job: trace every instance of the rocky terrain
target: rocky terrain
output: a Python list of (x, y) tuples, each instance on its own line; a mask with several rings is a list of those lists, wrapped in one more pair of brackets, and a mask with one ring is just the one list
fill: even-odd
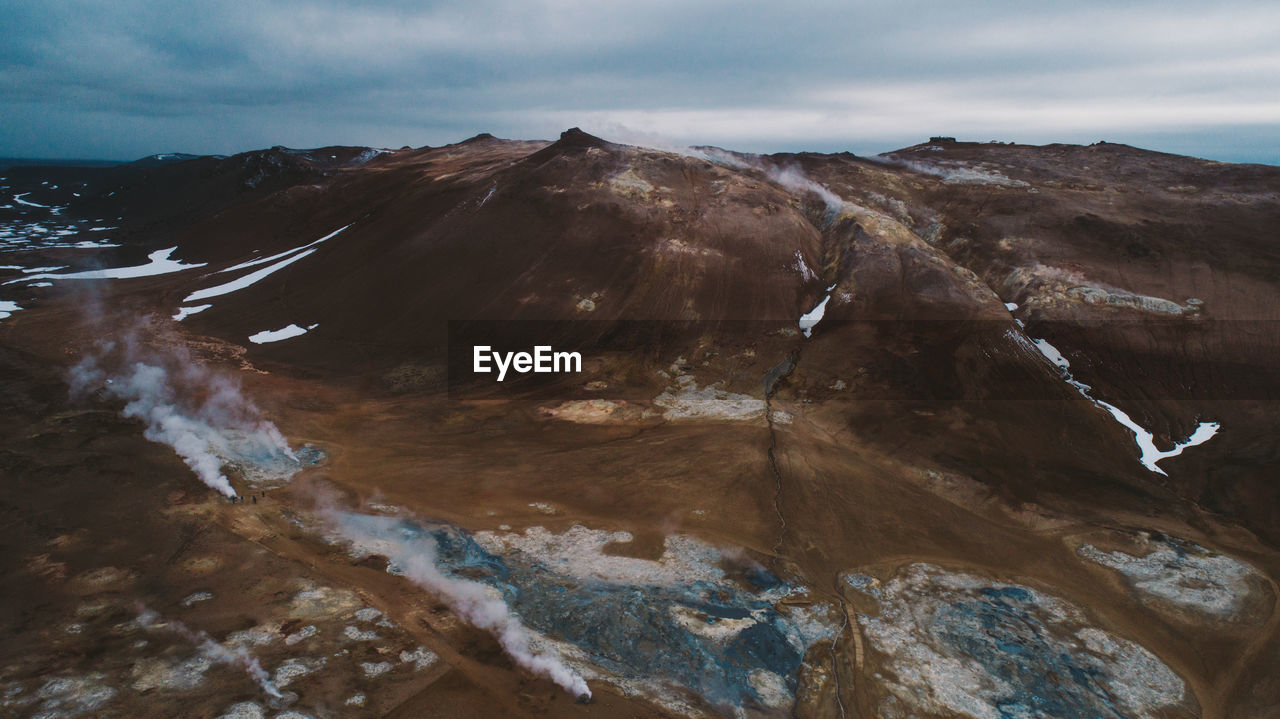
[[(552, 143), (477, 137), (441, 148), (275, 148), (228, 157), (158, 156), (114, 167), (11, 167), (0, 173), (0, 531), (6, 590), (0, 597), (0, 713), (17, 716), (369, 717), (618, 716), (1280, 718), (1276, 577), (1280, 575), (1279, 431), (1280, 168), (1208, 162), (1112, 144), (1031, 146), (936, 139), (880, 156), (743, 154), (709, 147), (660, 150), (617, 144), (571, 129)], [(496, 380), (467, 372), (474, 344), (580, 351), (583, 371)]]

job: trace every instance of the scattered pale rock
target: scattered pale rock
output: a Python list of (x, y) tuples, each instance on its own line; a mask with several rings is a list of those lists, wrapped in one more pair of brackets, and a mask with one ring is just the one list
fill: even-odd
[(207, 601), (213, 599), (213, 594), (207, 591), (199, 591), (189, 595), (181, 601), (181, 605), (188, 608), (199, 602)]
[(361, 607), (362, 603), (356, 594), (348, 590), (322, 586), (312, 586), (298, 592), (292, 600), (290, 616), (296, 618), (317, 619), (334, 618), (350, 614)]
[(366, 607), (355, 612), (355, 617), (361, 621), (372, 622), (382, 616), (382, 612), (376, 608)]
[(1254, 586), (1263, 583), (1256, 571), (1248, 564), (1189, 542), (1172, 538), (1154, 539), (1142, 534), (1139, 538), (1140, 549), (1133, 554), (1118, 550), (1107, 552), (1087, 543), (1081, 545), (1076, 551), (1082, 558), (1119, 572), (1134, 589), (1159, 603), (1223, 619), (1234, 619), (1244, 609), (1254, 593)]
[(733, 393), (710, 386), (699, 389), (691, 376), (687, 375), (676, 379), (681, 388), (678, 392), (669, 388), (653, 400), (654, 404), (664, 410), (664, 417), (669, 420), (705, 420), (756, 421), (765, 419), (765, 401), (747, 395)]
[(604, 554), (604, 547), (611, 543), (632, 541), (632, 534), (622, 531), (592, 530), (579, 524), (560, 534), (555, 534), (540, 526), (527, 528), (523, 534), (483, 532), (476, 533), (473, 538), (487, 550), (500, 554), (519, 553), (556, 571), (580, 578), (626, 583), (669, 586), (704, 581), (717, 581), (725, 575), (718, 565), (722, 557), (718, 549), (691, 537), (676, 535), (666, 536), (663, 556), (656, 560)]
[(438, 657), (435, 653), (422, 646), (418, 646), (414, 651), (404, 651), (400, 652), (399, 657), (401, 663), (407, 663), (412, 662), (416, 670), (422, 670), (427, 668), (436, 662)]
[[(1126, 716), (1153, 719), (1166, 715), (1169, 707), (1182, 705), (1187, 694), (1182, 679), (1144, 647), (1091, 626), (1087, 617), (1075, 606), (1037, 590), (966, 573), (953, 573), (929, 564), (911, 564), (882, 584), (858, 574), (845, 580), (879, 602), (879, 615), (857, 617), (870, 644), (886, 658), (882, 715), (952, 714), (987, 719), (1015, 716)], [(1007, 713), (1010, 706), (1019, 708), (1016, 714)]]
[(381, 638), (378, 634), (372, 631), (361, 630), (354, 626), (346, 626), (343, 631), (343, 635), (348, 639), (354, 641), (376, 641)]
[(265, 715), (265, 710), (263, 706), (255, 702), (249, 701), (236, 703), (231, 706), (221, 715), (216, 719), (264, 719)]
[(280, 627), (277, 623), (259, 625), (243, 630), (233, 632), (227, 636), (225, 643), (232, 646), (264, 646), (273, 642), (278, 636)]
[(31, 700), (39, 703), (39, 710), (34, 717), (69, 717), (88, 712), (95, 712), (108, 703), (117, 693), (116, 689), (104, 683), (104, 675), (95, 673), (83, 676), (59, 677), (47, 680), (35, 693)]
[(146, 691), (152, 689), (175, 691), (185, 691), (195, 688), (204, 682), (206, 672), (212, 667), (212, 660), (203, 656), (197, 656), (178, 663), (155, 658), (144, 659), (135, 664), (132, 670), (133, 681), (132, 688), (137, 691)]
[(324, 667), (327, 661), (326, 657), (313, 658), (301, 657), (289, 658), (278, 667), (272, 677), (272, 681), (277, 687), (282, 688), (286, 687), (299, 678), (317, 671)]

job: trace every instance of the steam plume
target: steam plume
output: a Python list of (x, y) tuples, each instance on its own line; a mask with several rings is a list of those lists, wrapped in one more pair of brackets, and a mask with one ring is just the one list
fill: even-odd
[(761, 156), (732, 152), (710, 146), (690, 147), (658, 134), (639, 130), (616, 123), (604, 123), (602, 128), (608, 135), (628, 144), (674, 153), (705, 160), (734, 169), (751, 169), (762, 173), (772, 181), (794, 192), (803, 193), (812, 192), (822, 199), (830, 216), (838, 216), (846, 205), (845, 200), (825, 186), (811, 179), (796, 165), (780, 167), (764, 160)]
[(959, 161), (934, 160), (927, 162), (909, 159), (891, 153), (869, 157), (874, 162), (904, 167), (914, 171), (939, 177), (946, 184), (967, 184), (996, 185), (1010, 187), (1028, 187), (1027, 182), (1011, 178), (981, 163), (976, 166), (971, 166)]
[(73, 397), (100, 389), (107, 397), (126, 401), (121, 415), (145, 422), (145, 438), (171, 446), (203, 483), (229, 498), (237, 495), (221, 468), (228, 460), (257, 465), (284, 459), (292, 470), (299, 462), (279, 430), (261, 417), (261, 412), (242, 392), (231, 378), (216, 373), (174, 346), (163, 351), (143, 349), (131, 334), (119, 343), (105, 343), (72, 368), (69, 379)]
[(268, 695), (276, 699), (283, 699), (284, 695), (280, 691), (270, 680), (268, 673), (262, 668), (258, 660), (244, 647), (229, 648), (215, 641), (205, 631), (197, 631), (176, 620), (163, 620), (157, 612), (140, 606), (137, 622), (147, 630), (162, 629), (175, 633), (195, 645), (200, 653), (212, 661), (239, 667), (245, 671)]
[(435, 595), (455, 613), (471, 624), (492, 634), (514, 662), (535, 674), (547, 677), (575, 697), (590, 698), (591, 692), (584, 679), (553, 652), (535, 654), (530, 646), (530, 633), (502, 600), (491, 595), (483, 584), (445, 575), (436, 565), (436, 543), (430, 536), (416, 533), (412, 534), (395, 530), (400, 520), (329, 511), (325, 515), (334, 529), (358, 548), (381, 553), (403, 570), (404, 575), (419, 586)]
[(794, 192), (816, 194), (825, 204), (829, 215), (836, 216), (845, 208), (845, 200), (825, 186), (808, 177), (799, 167), (792, 165), (781, 167), (765, 161), (758, 156), (733, 153), (717, 148), (708, 147), (690, 150), (696, 155), (721, 165), (737, 169), (753, 169), (762, 173), (772, 181)]

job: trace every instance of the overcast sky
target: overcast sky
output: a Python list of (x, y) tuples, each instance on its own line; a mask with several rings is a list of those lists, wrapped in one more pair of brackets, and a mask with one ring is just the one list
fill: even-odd
[(724, 146), (747, 151), (817, 150), (871, 154), (915, 143), (935, 134), (1035, 143), (1113, 141), (1216, 159), (1280, 164), (1280, 2), (958, 2), (733, 2), (726, 0), (651, 0), (625, 4), (601, 0), (338, 1), (0, 0), (0, 156), (130, 159), (159, 152), (228, 153), (276, 145), (440, 145), (484, 131), (511, 138), (553, 138), (572, 125), (610, 139)]

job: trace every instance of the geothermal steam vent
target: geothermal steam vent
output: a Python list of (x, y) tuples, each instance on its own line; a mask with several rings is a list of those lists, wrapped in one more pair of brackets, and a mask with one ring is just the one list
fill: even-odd
[[(1280, 169), (1185, 158), (1116, 144), (1036, 146), (937, 139), (882, 154), (755, 154), (705, 147), (623, 145), (572, 128), (549, 142), (478, 136), (440, 148), (274, 147), (227, 156), (157, 155), (133, 163), (10, 167), (0, 171), (0, 496), (6, 560), (0, 716), (193, 716), (292, 719), (334, 716), (857, 717), (1177, 719), (1274, 716), (1280, 703), (1276, 578), (1280, 568), (1280, 503), (1274, 475), (1280, 295)], [(394, 53), (405, 33), (379, 34)]]

